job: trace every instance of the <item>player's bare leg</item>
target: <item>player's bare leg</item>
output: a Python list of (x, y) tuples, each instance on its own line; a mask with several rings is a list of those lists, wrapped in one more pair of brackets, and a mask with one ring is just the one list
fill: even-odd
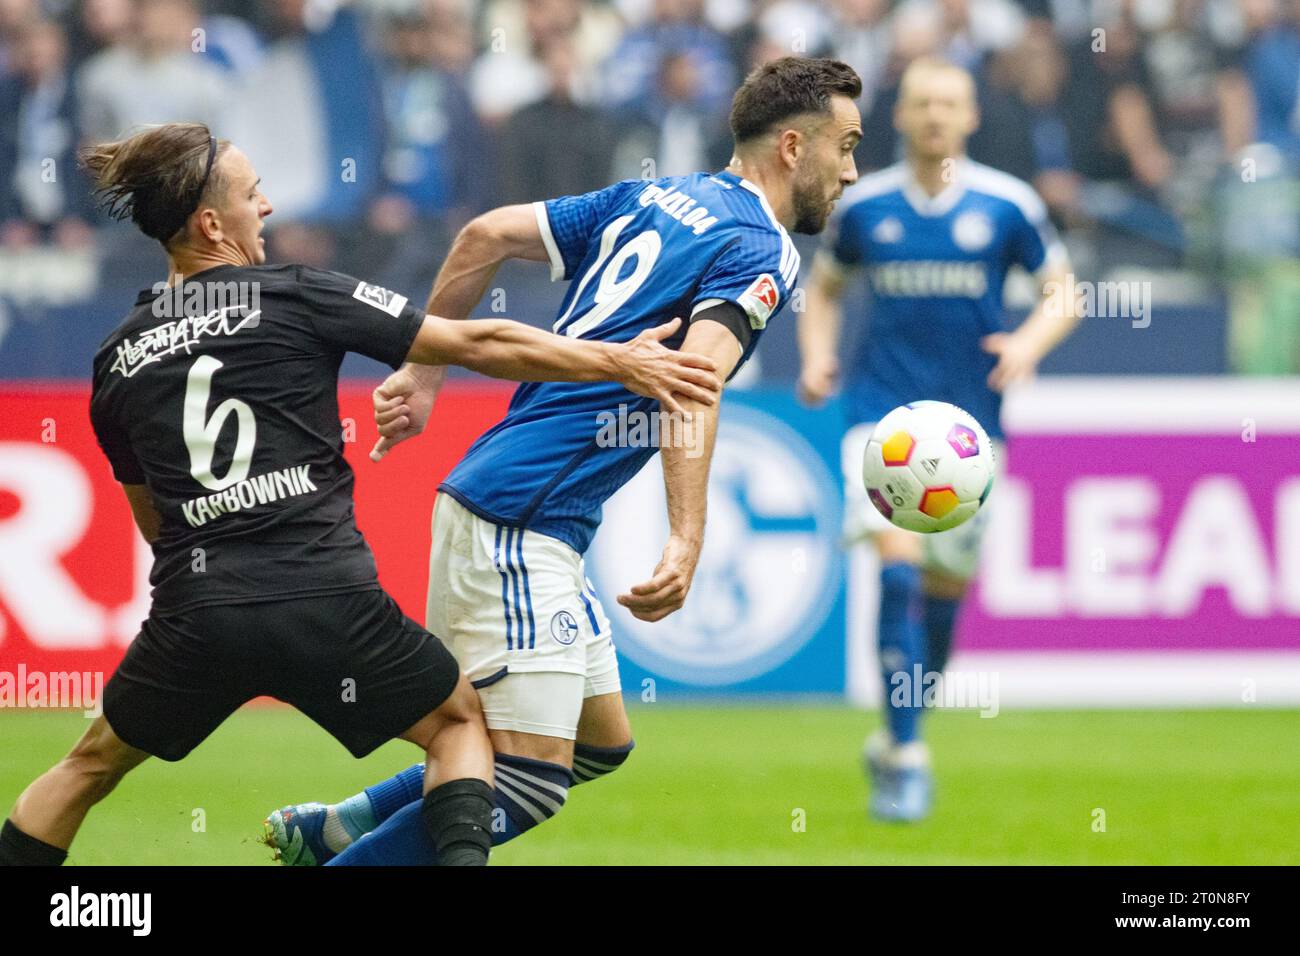
[(628, 758), (634, 746), (631, 728), (620, 692), (589, 696), (584, 702), (579, 722), (573, 761), (575, 783), (587, 782), (616, 771)]
[(509, 730), (489, 730), (494, 750), (500, 754), (522, 757), (568, 767), (572, 764), (574, 741), (561, 738)]
[(493, 748), (487, 734), (478, 697), (468, 679), (462, 674), (452, 695), (436, 710), (427, 715), (400, 736), (426, 750), (426, 768), (424, 776), (424, 793), (450, 781), (469, 778), (481, 780), (490, 786), (493, 779)]
[(584, 745), (605, 748), (621, 747), (632, 741), (632, 733), (621, 693), (610, 693), (587, 698), (584, 702), (577, 731), (577, 743)]
[[(587, 697), (582, 706), (575, 739), (503, 729), (488, 730), (495, 761), (495, 808), (492, 837), (495, 846), (544, 821), (561, 808), (570, 785), (596, 779), (622, 766), (633, 746), (631, 730), (620, 692)], [(291, 835), (289, 828), (268, 831), (268, 842), (289, 865), (313, 865), (326, 862), (401, 811), (402, 806), (417, 799), (423, 771), (423, 785), (428, 786), (430, 771), (417, 764), (382, 783), (337, 804), (302, 804), (275, 811), (268, 822), (297, 817), (302, 828)], [(453, 776), (434, 758), (428, 767), (436, 767), (440, 778)], [(342, 820), (351, 822), (345, 831)]]
[(492, 792), (494, 755), (487, 734), (477, 693), (462, 672), (451, 696), (437, 709), (400, 736), (426, 749), (426, 764), (421, 811), (422, 823), (435, 844), (438, 865), (486, 865), (491, 842)]
[(392, 825), (402, 827), (404, 836), (395, 849), (383, 843), (364, 852), (364, 864), (451, 865), (485, 864), (491, 839), (494, 755), (477, 693), (463, 673), (451, 695), (439, 707), (398, 736), (426, 750), (425, 764), (416, 764), (383, 785), (392, 791), (392, 809), (377, 819), (367, 793), (338, 804), (304, 803), (275, 810), (264, 823), (264, 840), (275, 852), (275, 858), (288, 865), (303, 866), (326, 864), (384, 822), (401, 815)]
[(919, 566), (923, 559), (923, 549), (921, 536), (915, 533), (899, 529), (876, 532), (873, 538), (882, 564), (901, 562)]
[(955, 577), (934, 569), (927, 568), (922, 573), (922, 590), (928, 595), (939, 597), (950, 600), (962, 600), (969, 586), (969, 580)]
[[(126, 744), (115, 734), (103, 715), (97, 717), (66, 757), (27, 787), (19, 797), (8, 821), (22, 835), (8, 835), (19, 841), (23, 835), (64, 852), (68, 849), (91, 807), (110, 793), (127, 773), (146, 759), (148, 754)], [(0, 848), (0, 863), (18, 863), (24, 861), (12, 858), (7, 844)]]
[[(561, 810), (573, 783), (574, 733), (579, 718), (584, 676), (565, 673), (527, 672), (493, 683), (479, 694), (486, 723), (523, 723), (556, 730), (556, 734), (536, 733), (501, 727), (488, 729), (486, 736), (491, 742), (488, 758), (494, 785), (490, 792), (490, 841), (497, 846), (542, 823)], [(439, 780), (450, 775), (435, 753), (428, 769), (417, 764), (337, 804), (302, 804), (278, 810), (271, 818), (296, 819), (297, 829), (268, 835), (268, 841), (292, 865), (422, 865), (442, 858), (420, 828), (418, 794), (428, 772), (437, 773)], [(362, 823), (348, 834), (330, 833), (325, 828), (330, 818)], [(437, 792), (430, 789), (426, 802)]]

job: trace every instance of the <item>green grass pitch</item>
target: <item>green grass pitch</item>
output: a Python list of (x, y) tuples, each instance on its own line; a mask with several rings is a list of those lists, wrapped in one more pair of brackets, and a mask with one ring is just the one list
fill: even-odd
[[(992, 720), (956, 710), (927, 715), (927, 734), (936, 760), (937, 800), (933, 818), (917, 826), (868, 822), (858, 750), (875, 717), (835, 705), (679, 706), (641, 705), (630, 712), (639, 746), (626, 766), (612, 777), (575, 788), (562, 815), (493, 855), (496, 864), (1295, 864), (1300, 855), (1300, 712), (1272, 710), (1197, 711), (1003, 712)], [(264, 814), (286, 802), (339, 799), (407, 765), (418, 753), (410, 744), (392, 743), (358, 762), (307, 719), (283, 707), (243, 709), (182, 764), (148, 761), (91, 814), (71, 852), (73, 864), (269, 864), (269, 851), (257, 840)], [(27, 782), (63, 754), (86, 725), (79, 713), (10, 711), (0, 714), (0, 798), (6, 812)]]

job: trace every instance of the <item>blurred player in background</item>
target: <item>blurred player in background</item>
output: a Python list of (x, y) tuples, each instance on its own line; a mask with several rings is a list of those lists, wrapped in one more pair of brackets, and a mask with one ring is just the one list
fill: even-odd
[[(660, 407), (617, 386), (521, 386), (503, 420), (480, 438), (440, 487), (434, 511), (427, 625), (447, 643), (479, 691), (496, 755), (497, 844), (557, 814), (571, 785), (614, 771), (633, 747), (608, 620), (585, 574), (582, 557), (598, 527), (603, 502), (661, 450), (671, 533), (654, 575), (617, 599), (640, 620), (657, 621), (683, 606), (703, 545), (708, 476), (718, 409), (685, 402), (692, 441), (672, 441), (665, 425), (659, 443), (598, 441), (602, 415), (653, 416)], [(554, 330), (572, 338), (621, 342), (673, 315), (691, 316), (681, 347), (710, 356), (725, 377), (740, 369), (795, 288), (800, 258), (787, 232), (820, 233), (840, 195), (857, 177), (852, 153), (861, 136), (858, 74), (838, 60), (785, 57), (757, 69), (737, 91), (730, 116), (736, 149), (727, 170), (651, 180), (628, 180), (593, 193), (498, 209), (479, 218), (460, 234), (437, 280), (428, 308), (452, 317), (466, 317), (507, 257), (549, 262), (553, 279), (571, 279)], [(332, 860), (337, 865), (428, 863), (436, 853), (418, 819), (418, 767), (336, 805), (307, 804), (278, 810), (268, 819), (269, 835), (289, 863)], [(375, 456), (424, 428), (442, 378), (407, 367), (382, 384), (376, 406), (382, 437)]]
[[(948, 658), (959, 604), (975, 571), (987, 510), (953, 531), (925, 536), (895, 528), (869, 502), (862, 482), (862, 462), (873, 425), (893, 408), (918, 399), (954, 403), (974, 415), (997, 444), (1004, 438), (1000, 424), (1001, 393), (1010, 384), (1030, 377), (1043, 357), (1070, 332), (1078, 317), (1062, 295), (1070, 265), (1039, 197), (1027, 183), (966, 158), (965, 142), (978, 126), (974, 80), (959, 66), (929, 58), (914, 61), (903, 74), (894, 121), (906, 147), (903, 161), (864, 178), (843, 197), (815, 261), (798, 330), (802, 362), (799, 390), (806, 403), (821, 404), (837, 389), (840, 373), (837, 357), (841, 324), (840, 299), (853, 268), (865, 268), (872, 301), (870, 327), (848, 372), (845, 402), (851, 425), (841, 445), (846, 497), (846, 537), (860, 557), (850, 563), (850, 594), (864, 587), (860, 542), (870, 538), (880, 559), (879, 648), (884, 690), (885, 727), (867, 741), (866, 758), (871, 777), (870, 811), (879, 819), (912, 821), (928, 815), (933, 791), (929, 755), (920, 735), (921, 688), (913, 688), (917, 666), (927, 674), (941, 674)], [(1017, 263), (1035, 275), (1043, 292), (1037, 307), (1014, 332), (1004, 331), (1003, 286), (1008, 269)]]
[(402, 296), (340, 274), (296, 265), (267, 266), (261, 233), (272, 208), (246, 155), (198, 123), (167, 124), (88, 150), (84, 158), (114, 216), (129, 217), (168, 252), (168, 282), (145, 291), (97, 353), (90, 411), (94, 431), (153, 554), (151, 612), (104, 691), (104, 709), (69, 755), (25, 789), (0, 833), (0, 864), (60, 864), (89, 809), (148, 756), (180, 761), (244, 702), (265, 694), (295, 705), (360, 758), (396, 736), (425, 748), (428, 770), (419, 764), (422, 823), (443, 864), (486, 864), (491, 816), (492, 753), (475, 692), (444, 645), (404, 615), (378, 583), (373, 555), (354, 523), (351, 468), (344, 459), (337, 400), (338, 370), (345, 353), (353, 350), (388, 363), (457, 363), (492, 375), (592, 380), (604, 375), (668, 402), (676, 391), (709, 404), (718, 385), (709, 360), (670, 351), (654, 341), (676, 330), (677, 323), (645, 332), (628, 346), (576, 341), (503, 320), (463, 323), (426, 315)]

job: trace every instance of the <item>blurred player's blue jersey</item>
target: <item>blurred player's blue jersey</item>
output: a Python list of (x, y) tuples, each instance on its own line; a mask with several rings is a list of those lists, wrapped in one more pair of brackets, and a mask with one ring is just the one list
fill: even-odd
[[(738, 368), (749, 358), (768, 322), (784, 307), (797, 281), (799, 255), (762, 194), (750, 183), (726, 171), (652, 180), (628, 180), (593, 193), (533, 205), (550, 258), (552, 279), (572, 279), (553, 330), (576, 338), (628, 342), (644, 330), (727, 301), (743, 309), (753, 331)], [(527, 383), (517, 388), (504, 419), (478, 439), (440, 488), (479, 516), (498, 525), (522, 527), (557, 538), (583, 554), (596, 530), (604, 501), (638, 472), (657, 450), (644, 430), (625, 429), (630, 441), (608, 442), (610, 420), (636, 423), (659, 412), (659, 402), (635, 395), (614, 382), (588, 383)], [(676, 348), (685, 336), (686, 323), (665, 345)]]
[(979, 347), (982, 336), (1004, 330), (1003, 287), (1008, 268), (1017, 263), (1034, 274), (1050, 261), (1065, 261), (1065, 252), (1047, 218), (1045, 206), (1027, 182), (980, 164), (964, 159), (956, 166), (954, 182), (935, 197), (928, 197), (915, 182), (907, 164), (900, 163), (864, 178), (845, 192), (830, 222), (824, 248), (833, 267), (865, 267), (871, 299), (869, 326), (846, 373), (845, 400), (853, 422), (875, 422), (897, 406), (920, 398), (957, 404), (975, 417), (993, 437), (1001, 437), (1000, 396), (986, 385), (996, 358)]

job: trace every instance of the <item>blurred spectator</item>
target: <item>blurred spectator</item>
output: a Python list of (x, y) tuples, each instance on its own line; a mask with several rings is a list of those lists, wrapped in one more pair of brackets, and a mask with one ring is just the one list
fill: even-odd
[(73, 63), (79, 66), (85, 59), (110, 47), (127, 43), (133, 29), (134, 11), (134, 0), (81, 0), (78, 27), (73, 30), (71, 45)]
[[(722, 167), (731, 153), (726, 114), (739, 74), (780, 55), (833, 55), (850, 63), (862, 77), (866, 135), (856, 153), (863, 173), (899, 159), (893, 117), (898, 75), (917, 55), (941, 55), (971, 68), (977, 77), (981, 127), (968, 143), (971, 156), (1032, 182), (1063, 230), (1080, 269), (1183, 267), (1184, 285), (1230, 295), (1232, 366), (1252, 373), (1300, 370), (1300, 0), (262, 0), (0, 0), (0, 243), (77, 242), (90, 202), (71, 152), (84, 139), (116, 137), (135, 124), (188, 118), (205, 121), (249, 152), (277, 206), (268, 236), (272, 256), (370, 274), (410, 293), (426, 285), (454, 227), (485, 205), (596, 189), (618, 178), (666, 175)], [(100, 253), (129, 258), (123, 235), (101, 230)], [(63, 28), (25, 31), (44, 14)]]
[(1025, 24), (1024, 12), (1011, 0), (904, 0), (896, 15), (906, 16), (914, 9), (932, 9), (939, 20), (941, 36), (938, 52), (945, 58), (971, 71), (979, 79), (985, 58), (990, 54), (1014, 46), (1021, 37)]
[(485, 204), (489, 177), (483, 174), (491, 166), (481, 129), (462, 82), (442, 57), (449, 52), (456, 57), (456, 49), (440, 42), (440, 37), (459, 31), (468, 39), (468, 23), (463, 5), (453, 0), (427, 0), (405, 15), (394, 19), (387, 32), (386, 59), (382, 80), (387, 139), (383, 162), (383, 194), (371, 208), (371, 224), (377, 231), (393, 234), (408, 228), (414, 217), (461, 223)]
[[(284, 231), (289, 225), (326, 224), (339, 229), (338, 241), (362, 241), (353, 226), (364, 218), (381, 183), (385, 134), (384, 112), (377, 58), (366, 44), (358, 14), (347, 6), (325, 0), (275, 0), (264, 28), (274, 38), (258, 66), (232, 80), (236, 93), (223, 130), (249, 154), (262, 176), (267, 194), (274, 198), (277, 213), (269, 228)], [(297, 246), (312, 252), (314, 265), (320, 249), (329, 247), (322, 230), (314, 230)], [(294, 237), (285, 235), (269, 242), (291, 242)]]
[(0, 0), (0, 77), (13, 70), (14, 48), (17, 36), (24, 26), (40, 17), (41, 13), (38, 0)]
[(1016, 47), (999, 55), (990, 66), (990, 81), (981, 93), (981, 126), (970, 142), (971, 156), (1034, 184), (1059, 226), (1079, 225), (1084, 219), (1084, 188), (1087, 180), (1120, 180), (1129, 173), (1123, 157), (1109, 144), (1106, 90), (1089, 60), (1093, 55), (1085, 45), (1078, 56), (1071, 57), (1045, 21), (1034, 21)]
[(820, 56), (829, 50), (834, 24), (830, 12), (811, 0), (776, 0), (764, 8), (758, 16), (756, 25), (759, 33), (768, 41), (783, 51), (782, 55)]
[(1251, 35), (1246, 48), (1243, 64), (1254, 99), (1256, 126), (1254, 140), (1273, 146), (1294, 161), (1300, 160), (1300, 0), (1244, 0), (1243, 9), (1248, 19), (1247, 27)]
[(715, 114), (725, 113), (734, 92), (736, 77), (726, 40), (702, 19), (702, 0), (655, 0), (650, 20), (643, 25), (629, 30), (605, 65), (603, 95), (607, 106), (614, 109), (631, 108), (649, 116), (663, 116), (670, 104), (655, 101), (667, 91), (661, 81), (662, 67), (667, 58), (682, 55), (690, 57), (695, 77), (691, 108)]
[(1212, 0), (1173, 0), (1171, 12), (1157, 28), (1143, 36), (1141, 55), (1141, 78), (1151, 102), (1159, 137), (1174, 161), (1164, 192), (1167, 203), (1179, 213), (1189, 214), (1201, 205), (1220, 166), (1249, 142), (1252, 108), (1247, 82), (1239, 67), (1241, 37), (1235, 24), (1209, 15), (1221, 7)]
[(262, 39), (250, 23), (237, 16), (214, 13), (206, 8), (201, 23), (204, 50), (212, 63), (232, 73), (247, 73), (258, 65), (264, 52)]
[(731, 142), (724, 114), (708, 111), (703, 107), (699, 93), (700, 80), (695, 58), (684, 52), (666, 54), (660, 67), (656, 92), (641, 110), (631, 112), (623, 126), (617, 160), (620, 176), (647, 178), (682, 175), (722, 166), (730, 156)]
[(876, 170), (890, 165), (899, 159), (899, 140), (893, 124), (894, 107), (897, 101), (899, 80), (906, 66), (916, 57), (939, 55), (943, 45), (943, 20), (936, 4), (905, 4), (892, 15), (888, 22), (890, 41), (889, 53), (869, 110), (864, 117), (864, 136), (855, 152), (855, 158), (860, 172)]
[(199, 22), (197, 9), (191, 0), (135, 0), (134, 27), (127, 37), (88, 59), (80, 68), (77, 79), (83, 137), (92, 141), (115, 140), (135, 125), (179, 121), (195, 121), (221, 130), (223, 113), (230, 93), (223, 72), (193, 47)]
[(1155, 189), (1164, 184), (1172, 170), (1172, 157), (1160, 139), (1151, 101), (1146, 89), (1146, 82), (1140, 54), (1142, 35), (1129, 3), (1114, 9), (1112, 18), (1103, 22), (1098, 38), (1087, 46), (1085, 56), (1095, 69), (1098, 92), (1107, 101), (1110, 118), (1109, 129), (1117, 150), (1128, 166), (1128, 175), (1144, 188)]
[(1062, 43), (1069, 47), (1090, 37), (1091, 33), (1105, 17), (1103, 6), (1114, 5), (1114, 0), (1019, 0), (1019, 4), (1028, 17), (1050, 23), (1052, 31)]
[(1242, 4), (1249, 36), (1243, 63), (1256, 106), (1253, 144), (1238, 155), (1236, 163), (1221, 181), (1218, 213), (1229, 292), (1229, 360), (1233, 372), (1264, 375), (1292, 375), (1300, 373), (1300, 0), (1255, 0)]
[[(767, 0), (704, 0), (701, 5), (703, 19), (716, 30), (723, 33), (741, 32), (750, 26), (756, 8)], [(643, 26), (653, 18), (656, 0), (611, 0), (612, 6), (629, 29)]]
[(470, 76), (470, 92), (479, 114), (489, 125), (500, 125), (512, 112), (546, 97), (551, 89), (549, 72), (542, 60), (542, 53), (553, 40), (564, 38), (572, 44), (576, 67), (571, 74), (569, 96), (577, 102), (591, 102), (595, 99), (594, 88), (597, 64), (601, 62), (616, 38), (607, 11), (579, 0), (519, 0), (513, 3), (497, 3), (485, 22), (486, 48), (473, 65)]
[(835, 0), (833, 7), (836, 20), (829, 54), (851, 65), (862, 79), (863, 91), (859, 104), (862, 110), (869, 113), (873, 104), (877, 89), (884, 76), (889, 56), (890, 30), (887, 16), (890, 0)]
[(440, 69), (463, 80), (467, 75), (475, 57), (474, 22), (475, 7), (473, 0), (434, 0), (426, 5), (433, 24), (431, 43), (431, 57)]
[[(610, 120), (596, 108), (576, 102), (573, 97), (574, 73), (579, 67), (573, 42), (568, 37), (556, 37), (545, 46), (542, 57), (549, 79), (550, 91), (544, 98), (519, 110), (505, 124), (501, 137), (504, 158), (503, 185), (506, 201), (523, 202), (564, 195), (578, 194), (605, 187), (616, 175), (612, 175), (615, 138)], [(639, 170), (628, 175), (641, 175)]]
[(52, 238), (65, 246), (85, 246), (94, 238), (86, 220), (92, 212), (85, 181), (76, 168), (76, 104), (67, 61), (67, 42), (62, 28), (53, 21), (37, 20), (25, 24), (14, 37), (12, 74), (0, 82), (0, 240), (7, 248)]
[(351, 268), (410, 294), (421, 294), (428, 288), (456, 230), (486, 205), (495, 175), (492, 155), (460, 74), (473, 53), (469, 6), (461, 0), (418, 0), (390, 18), (384, 28), (381, 78), (385, 135), (380, 191), (369, 207), (365, 240), (351, 248)]

